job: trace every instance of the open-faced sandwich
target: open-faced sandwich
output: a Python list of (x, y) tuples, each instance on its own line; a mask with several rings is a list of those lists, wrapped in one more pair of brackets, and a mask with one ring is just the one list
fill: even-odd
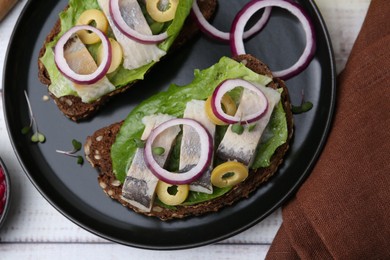
[(88, 137), (84, 146), (86, 157), (91, 164), (99, 170), (98, 183), (108, 196), (136, 212), (166, 220), (194, 216), (217, 211), (248, 196), (276, 172), (288, 149), (293, 132), (293, 120), (287, 88), (282, 80), (273, 77), (267, 66), (257, 59), (249, 55), (240, 55), (233, 58), (222, 57), (218, 63), (202, 71), (197, 70), (192, 82), (185, 86), (170, 85), (169, 89), (145, 100), (129, 113), (125, 120), (100, 129)]
[[(38, 64), (40, 81), (48, 87), (49, 93), (59, 108), (66, 116), (75, 121), (89, 117), (101, 107), (109, 98), (126, 90), (138, 80), (142, 80), (151, 67), (169, 52), (187, 42), (198, 31), (198, 27), (189, 15), (192, 4), (192, 0), (79, 0), (70, 0), (68, 5), (64, 11), (60, 13), (59, 19), (47, 37), (40, 52)], [(199, 8), (206, 19), (210, 18), (214, 12), (217, 4), (216, 0), (198, 0)]]

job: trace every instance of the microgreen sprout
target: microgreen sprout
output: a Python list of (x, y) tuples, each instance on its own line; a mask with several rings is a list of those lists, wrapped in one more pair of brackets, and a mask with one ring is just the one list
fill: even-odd
[(44, 143), (46, 139), (45, 135), (43, 133), (39, 132), (37, 123), (36, 122), (29, 99), (28, 95), (26, 91), (24, 91), (24, 93), (28, 107), (29, 111), (30, 122), (29, 125), (23, 127), (21, 131), (22, 134), (25, 135), (33, 131), (33, 133), (31, 137), (31, 141), (35, 143), (39, 142), (40, 143)]
[(81, 142), (78, 141), (74, 139), (72, 141), (73, 150), (69, 151), (56, 150), (57, 153), (64, 154), (72, 157), (77, 158), (77, 164), (78, 164), (82, 165), (84, 162), (84, 160), (82, 156), (81, 155), (77, 155), (76, 153), (81, 150), (82, 146)]
[(301, 95), (301, 102), (299, 106), (292, 106), (292, 110), (293, 114), (300, 114), (308, 111), (312, 109), (313, 105), (311, 102), (307, 101), (305, 101), (305, 96), (304, 91), (302, 88)]

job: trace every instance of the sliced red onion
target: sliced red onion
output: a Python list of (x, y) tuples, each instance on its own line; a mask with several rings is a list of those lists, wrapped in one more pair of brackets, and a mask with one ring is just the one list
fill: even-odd
[[(60, 72), (66, 77), (74, 83), (86, 85), (95, 83), (104, 77), (109, 69), (111, 62), (112, 56), (111, 45), (106, 35), (98, 29), (92, 26), (86, 25), (79, 25), (72, 28), (63, 34), (58, 41), (55, 47), (54, 54), (55, 52), (55, 63)], [(79, 74), (72, 70), (69, 66), (65, 58), (64, 53), (64, 48), (69, 39), (77, 32), (81, 30), (86, 30), (91, 31), (98, 35), (101, 40), (104, 52), (104, 56), (101, 63), (98, 67), (93, 73), (89, 74)]]
[(140, 43), (147, 44), (154, 44), (159, 43), (165, 40), (168, 36), (167, 32), (164, 32), (160, 34), (154, 35), (147, 35), (140, 33), (132, 28), (127, 24), (123, 18), (121, 13), (119, 4), (119, 0), (110, 0), (109, 3), (109, 11), (114, 23), (121, 32), (128, 37)]
[[(230, 41), (230, 32), (224, 32), (219, 30), (215, 27), (210, 24), (204, 17), (200, 10), (196, 0), (194, 0), (193, 3), (191, 12), (195, 19), (195, 20), (202, 31), (214, 39), (226, 42)], [(262, 16), (255, 25), (250, 28), (249, 30), (244, 32), (243, 38), (246, 39), (252, 36), (262, 30), (268, 21), (271, 13), (272, 7), (265, 8)]]
[[(213, 112), (217, 118), (224, 122), (229, 124), (233, 124), (241, 122), (241, 124), (251, 123), (256, 121), (260, 119), (264, 115), (268, 108), (268, 101), (266, 97), (262, 91), (254, 85), (247, 81), (240, 79), (230, 79), (222, 82), (214, 91), (212, 95), (211, 101), (211, 105)], [(237, 87), (242, 87), (251, 91), (258, 96), (259, 100), (259, 104), (261, 105), (260, 109), (255, 113), (247, 115), (238, 115), (232, 116), (227, 114), (223, 111), (221, 101), (223, 96), (229, 91)]]
[[(145, 145), (144, 156), (146, 164), (151, 171), (158, 179), (170, 184), (178, 185), (183, 184), (187, 184), (192, 182), (201, 176), (206, 169), (210, 166), (213, 150), (213, 144), (212, 139), (210, 135), (206, 129), (201, 124), (194, 120), (182, 118), (174, 119), (165, 122), (156, 127), (150, 134), (147, 140)], [(199, 160), (196, 166), (186, 172), (174, 173), (176, 172), (170, 172), (164, 169), (158, 164), (154, 158), (152, 151), (152, 146), (157, 136), (162, 133), (166, 129), (177, 125), (187, 125), (191, 127), (198, 133), (200, 140), (201, 147), (199, 148), (201, 151)]]
[(286, 80), (298, 74), (308, 66), (315, 53), (316, 45), (314, 27), (305, 11), (297, 4), (289, 1), (271, 0), (253, 0), (246, 5), (237, 15), (233, 23), (231, 30), (231, 41), (230, 39), (232, 53), (234, 56), (247, 53), (245, 51), (244, 44), (242, 39), (245, 26), (252, 15), (262, 8), (273, 6), (279, 7), (287, 10), (297, 17), (303, 26), (306, 36), (306, 45), (304, 50), (298, 61), (289, 68), (279, 71), (273, 72), (274, 76)]

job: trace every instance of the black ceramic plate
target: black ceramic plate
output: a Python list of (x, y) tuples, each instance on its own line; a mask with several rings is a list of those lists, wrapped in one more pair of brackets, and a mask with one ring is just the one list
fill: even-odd
[[(249, 198), (213, 214), (166, 222), (136, 214), (108, 198), (102, 191), (97, 182), (97, 172), (87, 163), (82, 166), (78, 166), (75, 159), (55, 153), (55, 149), (68, 150), (72, 149), (71, 140), (76, 139), (84, 142), (85, 138), (96, 130), (125, 118), (132, 108), (145, 98), (166, 88), (169, 83), (185, 84), (192, 81), (194, 69), (203, 69), (217, 62), (221, 56), (230, 56), (229, 47), (201, 36), (182, 49), (159, 63), (148, 76), (146, 80), (133, 88), (127, 93), (113, 100), (98, 114), (91, 120), (77, 124), (65, 118), (52, 102), (43, 101), (42, 97), (47, 94), (47, 88), (40, 83), (37, 76), (37, 61), (39, 51), (45, 38), (57, 19), (58, 13), (66, 6), (67, 1), (47, 1), (31, 0), (27, 4), (17, 24), (11, 40), (6, 59), (4, 74), (4, 104), (6, 121), (13, 146), (23, 168), (34, 185), (54, 207), (81, 227), (107, 239), (131, 246), (152, 249), (176, 249), (194, 247), (216, 242), (236, 234), (256, 224), (281, 205), (289, 196), (293, 194), (310, 172), (323, 146), (330, 126), (335, 97), (335, 79), (334, 64), (330, 42), (325, 25), (313, 1), (299, 1), (312, 18), (317, 35), (318, 48), (314, 59), (308, 68), (298, 76), (287, 81), (293, 103), (298, 105), (303, 89), (307, 99), (313, 103), (314, 107), (310, 112), (295, 116), (295, 136), (285, 161), (275, 176), (260, 188)], [(248, 43), (246, 50), (270, 65), (271, 69), (281, 69), (291, 64), (298, 58), (304, 47), (304, 34), (298, 21), (287, 12), (274, 8), (272, 17), (263, 32)], [(40, 131), (46, 135), (47, 141), (43, 144), (32, 144), (28, 137), (21, 134), (21, 129), (29, 122), (27, 105), (23, 93), (25, 89), (29, 94), (32, 106)], [(225, 5), (219, 8), (214, 25), (227, 30), (235, 14), (246, 1), (229, 1), (229, 5)]]

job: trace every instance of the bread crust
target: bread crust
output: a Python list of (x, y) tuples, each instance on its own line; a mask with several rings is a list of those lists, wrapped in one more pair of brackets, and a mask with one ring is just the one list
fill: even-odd
[[(93, 102), (87, 103), (82, 102), (81, 98), (73, 95), (68, 95), (58, 98), (49, 91), (49, 94), (63, 114), (74, 121), (80, 121), (88, 118), (92, 116), (109, 100), (113, 97), (126, 91), (135, 84), (138, 82), (134, 81), (129, 84), (120, 88), (118, 88)], [(45, 67), (40, 59), (44, 54), (46, 50), (46, 44), (52, 41), (58, 34), (61, 30), (61, 22), (59, 18), (47, 36), (41, 49), (40, 49), (38, 61), (38, 77), (42, 84), (49, 86), (51, 83), (49, 75)], [(178, 49), (185, 44), (197, 34), (199, 30), (194, 19), (189, 15), (185, 22), (181, 31), (168, 53), (168, 55)], [(198, 0), (198, 4), (201, 11), (206, 19), (211, 19), (217, 7), (217, 0)]]
[(121, 199), (122, 186), (113, 173), (110, 149), (123, 122), (116, 123), (98, 130), (90, 136), (88, 136), (84, 146), (86, 157), (90, 164), (99, 171), (98, 182), (105, 193), (111, 198), (118, 201), (124, 206), (144, 215), (157, 217), (162, 220), (167, 220), (201, 215), (207, 213), (215, 212), (240, 200), (246, 198), (263, 183), (269, 179), (277, 170), (279, 166), (283, 161), (284, 156), (288, 150), (290, 141), (293, 135), (293, 116), (291, 110), (291, 105), (287, 88), (282, 80), (272, 77), (272, 73), (266, 65), (257, 59), (250, 55), (241, 55), (234, 58), (237, 61), (243, 63), (247, 67), (257, 73), (270, 76), (274, 79), (268, 86), (276, 89), (282, 87), (284, 90), (281, 97), (283, 107), (286, 114), (287, 121), (288, 135), (286, 143), (278, 147), (271, 159), (270, 167), (265, 168), (261, 168), (251, 172), (245, 181), (237, 185), (224, 195), (218, 198), (191, 206), (177, 206), (177, 210), (172, 210), (154, 205), (151, 212), (142, 212), (125, 201)]

